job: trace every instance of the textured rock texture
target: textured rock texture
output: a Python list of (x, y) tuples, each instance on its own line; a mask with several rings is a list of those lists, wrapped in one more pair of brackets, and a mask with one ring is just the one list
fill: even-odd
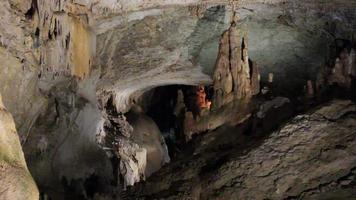
[(140, 146), (146, 150), (147, 154), (146, 158), (147, 164), (145, 167), (145, 177), (149, 177), (153, 173), (159, 170), (164, 164), (169, 163), (170, 159), (168, 154), (168, 150), (161, 132), (154, 121), (143, 113), (139, 112), (132, 112), (128, 117), (129, 122), (133, 127), (132, 139)]
[[(73, 76), (81, 79), (89, 76), (95, 85), (91, 92), (90, 101), (96, 104), (97, 96), (103, 96), (108, 91), (116, 93), (117, 108), (125, 113), (137, 98), (145, 91), (160, 85), (175, 84), (183, 84), (194, 85), (211, 82), (210, 78), (200, 71), (210, 72), (216, 60), (220, 35), (229, 26), (231, 15), (231, 1), (208, 1), (194, 0), (178, 1), (174, 0), (140, 1), (66, 1), (62, 0), (50, 1), (18, 1), (12, 0), (2, 2), (2, 11), (4, 18), (1, 32), (2, 44), (21, 64), (23, 71), (17, 70), (16, 76), (27, 77), (24, 81), (15, 76), (4, 75), (4, 80), (9, 79), (19, 86), (14, 90), (2, 89), (3, 96), (14, 96), (4, 100), (20, 128), (20, 134), (25, 134), (38, 115), (40, 109), (46, 106), (46, 100), (38, 92), (38, 87), (47, 93), (50, 88), (67, 77)], [(355, 26), (352, 20), (354, 5), (352, 1), (337, 1), (333, 4), (323, 2), (289, 1), (282, 4), (280, 0), (241, 1), (235, 7), (241, 17), (238, 26), (246, 26), (249, 30), (249, 48), (251, 58), (261, 64), (261, 71), (264, 76), (271, 71), (276, 71), (276, 77), (282, 83), (286, 76), (295, 78), (289, 80), (285, 87), (293, 90), (295, 83), (305, 83), (304, 77), (313, 75), (323, 58), (322, 51), (327, 40), (323, 40), (324, 37), (348, 37)], [(24, 103), (18, 104), (23, 108), (15, 110), (14, 98)], [(311, 35), (315, 31), (321, 34)], [(15, 96), (22, 93), (23, 97)], [(35, 102), (31, 105), (28, 101)]]
[(328, 2), (324, 1), (285, 1), (284, 3), (270, 4), (260, 4), (253, 1), (248, 1), (238, 12), (241, 19), (248, 30), (249, 42), (249, 56), (258, 63), (261, 69), (262, 80), (267, 81), (268, 73), (272, 72), (275, 76), (275, 82), (278, 87), (288, 91), (290, 93), (294, 93), (303, 89), (302, 86), (308, 80), (315, 80), (317, 72), (320, 67), (325, 65), (325, 61), (329, 58), (330, 50), (330, 45), (334, 43), (334, 39), (348, 39), (350, 40), (356, 29), (355, 19), (355, 1), (345, 0)]
[[(356, 153), (354, 148), (356, 141), (356, 117), (355, 113), (356, 105), (349, 101), (333, 101), (307, 114), (299, 115), (265, 138), (253, 144), (245, 144), (246, 136), (239, 134), (237, 129), (230, 130), (225, 128), (222, 132), (231, 134), (225, 137), (218, 132), (209, 134), (200, 140), (191, 154), (190, 158), (186, 157), (165, 168), (148, 180), (139, 190), (143, 194), (140, 198), (147, 199), (155, 198), (174, 199), (355, 199), (355, 181)], [(138, 191), (134, 190), (133, 194)]]
[(28, 170), (20, 143), (19, 137), (16, 130), (15, 124), (11, 115), (8, 111), (4, 106), (0, 95), (0, 198), (5, 200), (9, 199), (18, 200), (39, 200), (39, 193), (36, 185), (31, 175)]
[[(246, 33), (241, 38), (241, 29), (236, 29), (236, 22), (232, 22), (231, 26), (227, 31), (223, 33), (220, 43), (219, 52), (213, 76), (214, 95), (212, 105), (213, 109), (217, 109), (226, 104), (234, 100), (249, 99), (254, 94), (259, 94), (259, 71), (256, 66), (251, 64), (248, 56), (248, 39)], [(254, 79), (250, 78), (254, 77)]]
[(110, 98), (105, 107), (106, 119), (104, 123), (103, 128), (99, 135), (100, 138), (99, 143), (111, 158), (118, 159), (119, 165), (119, 170), (118, 179), (122, 178), (124, 189), (127, 186), (131, 186), (138, 182), (143, 181), (149, 176), (161, 168), (162, 166), (170, 161), (166, 144), (160, 131), (154, 121), (144, 114), (137, 105), (128, 115), (128, 120), (124, 114), (118, 112), (112, 102), (114, 98)]
[[(2, 18), (0, 25), (0, 60), (1, 64), (0, 71), (0, 78), (1, 82), (0, 87), (0, 92), (4, 98), (3, 99), (4, 104), (14, 118), (16, 125), (22, 141), (25, 140), (26, 136), (31, 128), (42, 109), (46, 104), (46, 99), (41, 96), (38, 87), (38, 80), (37, 75), (39, 71), (37, 61), (32, 52), (32, 39), (30, 34), (24, 28), (26, 19), (24, 14), (31, 4), (27, 1), (2, 1), (0, 4), (0, 11)], [(12, 2), (17, 2), (16, 4), (21, 10), (14, 9), (17, 7), (12, 7)]]
[[(276, 80), (290, 89), (293, 84), (305, 83), (304, 78), (312, 79), (315, 70), (326, 54), (324, 46), (328, 41), (339, 37), (348, 38), (355, 26), (354, 1), (343, 1), (339, 0), (328, 3), (320, 1), (243, 0), (239, 1), (203, 0), (99, 0), (2, 0), (0, 4), (0, 12), (2, 19), (0, 23), (0, 90), (5, 105), (14, 118), (30, 169), (36, 180), (45, 192), (60, 193), (61, 187), (50, 188), (49, 185), (64, 185), (86, 196), (90, 195), (84, 187), (85, 180), (92, 176), (99, 176), (98, 185), (110, 185), (113, 176), (111, 163), (103, 150), (97, 146), (96, 135), (101, 133), (107, 117), (104, 108), (107, 99), (113, 96), (112, 104), (120, 115), (124, 115), (141, 98), (143, 93), (155, 87), (174, 84), (193, 85), (208, 84), (212, 83), (213, 68), (219, 52), (220, 35), (229, 28), (233, 11), (237, 11), (240, 18), (235, 26), (250, 30), (247, 42), (251, 59), (257, 61), (263, 76), (271, 71), (275, 72)], [(217, 121), (212, 127), (224, 121), (225, 115), (231, 107), (227, 107), (224, 111), (216, 115)], [(253, 82), (259, 78), (253, 69), (250, 78)], [(233, 90), (237, 85), (225, 84), (226, 91)], [(248, 82), (247, 70), (241, 83)], [(258, 85), (251, 85), (254, 92)], [(229, 79), (233, 80), (236, 76), (230, 75)], [(231, 6), (233, 1), (240, 3)], [(248, 59), (243, 60), (248, 65)]]
[(53, 199), (70, 198), (78, 199), (80, 197), (75, 197), (71, 196), (67, 197), (63, 196), (64, 188), (70, 188), (78, 194), (85, 196), (89, 196), (90, 191), (86, 191), (84, 186), (87, 179), (92, 176), (96, 177), (97, 185), (107, 185), (109, 189), (110, 182), (113, 178), (113, 172), (110, 160), (102, 149), (98, 146), (96, 136), (100, 131), (104, 122), (101, 112), (97, 107), (82, 97), (77, 96), (76, 92), (80, 93), (82, 85), (77, 86), (73, 80), (56, 85), (50, 93), (51, 97), (48, 101), (48, 107), (39, 117), (32, 129), (26, 141), (23, 146), (29, 168), (40, 188)]

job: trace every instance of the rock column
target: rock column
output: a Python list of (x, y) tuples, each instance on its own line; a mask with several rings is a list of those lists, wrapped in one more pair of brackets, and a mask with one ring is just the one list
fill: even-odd
[(248, 54), (247, 33), (244, 34), (243, 38), (240, 37), (240, 30), (236, 26), (234, 21), (228, 30), (224, 32), (220, 41), (219, 53), (213, 76), (214, 84), (214, 95), (212, 101), (212, 108), (217, 109), (226, 104), (234, 100), (239, 100), (249, 98), (253, 95), (258, 94), (260, 89), (259, 82), (260, 77), (258, 67), (252, 64), (251, 67)]

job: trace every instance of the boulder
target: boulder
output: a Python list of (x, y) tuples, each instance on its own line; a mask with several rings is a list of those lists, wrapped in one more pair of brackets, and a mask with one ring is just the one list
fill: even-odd
[(144, 156), (144, 159), (147, 160), (143, 170), (146, 177), (148, 177), (153, 173), (159, 170), (162, 166), (170, 161), (170, 158), (168, 154), (168, 149), (161, 133), (155, 122), (149, 117), (142, 113), (131, 113), (128, 117), (128, 122), (133, 126), (133, 131), (131, 135), (131, 139), (141, 148), (146, 152), (147, 156)]

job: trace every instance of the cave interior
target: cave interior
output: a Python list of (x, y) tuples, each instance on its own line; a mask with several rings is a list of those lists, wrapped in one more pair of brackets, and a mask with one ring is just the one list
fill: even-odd
[(352, 0), (317, 1), (269, 0), (210, 0), (136, 0), (100, 0), (5, 0), (0, 2), (0, 132), (0, 200), (107, 200), (144, 199), (254, 199), (258, 200), (329, 199), (356, 200), (356, 2)]

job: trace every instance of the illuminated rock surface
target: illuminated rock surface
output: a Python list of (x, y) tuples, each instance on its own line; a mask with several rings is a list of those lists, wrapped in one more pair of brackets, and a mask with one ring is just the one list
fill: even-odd
[(7, 199), (30, 200), (35, 200), (39, 199), (39, 193), (36, 184), (28, 170), (20, 143), (20, 141), (16, 129), (15, 124), (11, 115), (4, 106), (0, 95), (0, 164), (0, 199)]
[[(332, 66), (339, 67), (332, 83), (342, 82), (347, 79), (347, 86), (352, 88), (356, 82), (349, 75), (355, 76), (355, 52), (349, 52), (335, 64), (336, 58), (332, 51), (335, 39), (343, 39), (355, 44), (356, 6), (353, 0), (318, 1), (246, 0), (234, 1), (226, 0), (36, 0), (2, 0), (0, 4), (0, 93), (5, 107), (13, 117), (28, 166), (42, 194), (53, 199), (92, 199), (96, 193), (111, 197), (121, 192), (124, 184), (131, 185), (146, 178), (185, 149), (185, 136), (196, 146), (195, 134), (210, 131), (226, 123), (233, 125), (253, 119), (258, 105), (268, 102), (276, 96), (287, 96), (292, 103), (305, 101), (300, 95), (306, 93), (305, 85), (316, 86), (314, 96), (307, 99), (311, 101), (318, 98), (319, 87), (327, 86), (329, 71), (317, 73), (325, 64), (325, 59), (331, 59)], [(182, 96), (189, 98), (185, 91), (200, 85), (205, 86), (206, 103), (212, 101), (211, 110), (205, 109), (198, 118), (192, 112)], [(177, 109), (166, 115), (162, 110), (158, 113), (161, 119), (150, 115), (149, 110), (157, 99), (154, 95), (159, 87), (179, 87), (172, 90), (173, 94), (181, 93), (158, 103), (161, 107)], [(195, 194), (207, 187), (208, 193), (200, 196), (204, 199), (220, 189), (229, 199), (236, 196), (217, 183), (206, 186), (197, 184)], [(214, 94), (210, 91), (219, 68), (226, 75)], [(281, 198), (294, 191), (279, 187), (279, 193), (271, 193), (271, 198)], [(186, 115), (185, 122), (195, 130), (185, 135), (180, 133)], [(258, 95), (261, 81), (268, 91), (267, 97)], [(143, 108), (138, 117), (130, 118), (128, 114), (138, 107)], [(121, 148), (111, 149), (114, 137), (120, 137)], [(224, 159), (223, 155), (215, 155), (209, 160), (220, 163)], [(269, 72), (274, 74), (273, 84), (266, 83)], [(102, 143), (108, 134), (114, 134), (108, 144)], [(169, 130), (163, 130), (166, 121), (171, 122)], [(273, 109), (266, 112), (267, 118), (275, 113)], [(264, 126), (269, 119), (255, 122)], [(235, 20), (236, 29), (231, 29), (231, 23)], [(128, 176), (123, 166), (131, 170)], [(166, 146), (172, 158), (168, 159)], [(277, 125), (280, 118), (274, 118)], [(276, 108), (276, 113), (284, 112)], [(114, 109), (117, 115), (111, 116)], [(130, 125), (134, 129), (128, 132)], [(124, 153), (123, 149), (132, 149)], [(228, 136), (221, 139), (230, 140)], [(192, 170), (200, 170), (192, 166)]]

